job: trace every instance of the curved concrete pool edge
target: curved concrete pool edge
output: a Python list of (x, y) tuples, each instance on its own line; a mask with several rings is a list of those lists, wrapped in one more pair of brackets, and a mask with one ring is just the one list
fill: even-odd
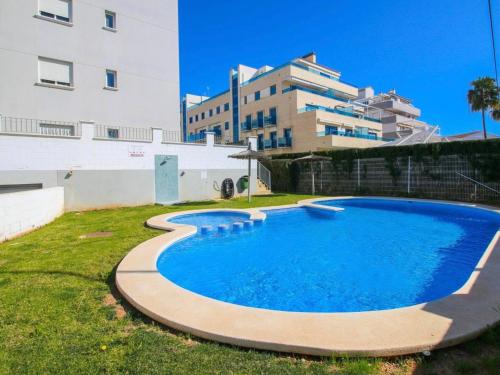
[[(249, 213), (253, 219), (265, 219), (264, 210), (280, 209), (307, 206), (317, 208), (326, 207), (313, 203), (323, 200), (345, 199), (355, 197), (330, 197), (304, 200), (294, 205), (235, 210), (221, 209), (184, 211), (153, 217), (147, 221), (148, 225), (168, 232), (140, 244), (129, 253), (118, 266), (116, 274), (117, 289), (133, 306), (149, 317), (168, 326), (207, 339), (249, 348), (314, 355), (385, 356), (402, 355), (451, 346), (475, 337), (500, 321), (500, 230), (494, 237), (466, 283), (454, 293), (439, 300), (414, 306), (389, 310), (351, 313), (298, 313), (268, 310), (246, 307), (222, 302), (193, 293), (174, 284), (159, 273), (156, 264), (159, 255), (171, 244), (196, 233), (196, 228), (188, 225), (168, 223), (167, 219), (178, 215), (219, 211)], [(459, 204), (500, 212), (497, 208), (467, 204)], [(407, 200), (457, 204), (452, 202), (409, 199), (401, 198)], [(392, 199), (383, 197), (362, 197), (369, 198)]]

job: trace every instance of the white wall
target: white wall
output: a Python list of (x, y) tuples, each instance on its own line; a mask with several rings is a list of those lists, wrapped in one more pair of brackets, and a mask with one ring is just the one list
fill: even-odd
[[(33, 17), (38, 11), (38, 0), (0, 0), (0, 112), (5, 116), (76, 122), (82, 120), (91, 120), (105, 124), (138, 127), (160, 127), (166, 129), (179, 129), (179, 85), (177, 0), (73, 0), (73, 26), (67, 26)], [(38, 79), (38, 56), (73, 62), (74, 91), (35, 86)], [(103, 90), (106, 69), (116, 70), (118, 75), (118, 91)], [(117, 17), (117, 33), (103, 30), (105, 10), (114, 11)]]
[(0, 242), (7, 240), (21, 234), (35, 229), (50, 222), (59, 216), (64, 212), (64, 187), (52, 187), (52, 188), (4, 194), (0, 194)]
[[(154, 155), (178, 155), (179, 170), (188, 169), (247, 169), (246, 161), (228, 158), (229, 155), (242, 151), (246, 147), (238, 146), (229, 146), (213, 145), (212, 141), (207, 144), (162, 143), (162, 131), (154, 128), (154, 137), (153, 142), (136, 142), (116, 140), (101, 140), (93, 139), (93, 124), (82, 123), (82, 138), (63, 138), (0, 134), (0, 171), (27, 170), (31, 171), (58, 170), (113, 170), (154, 169)], [(256, 168), (255, 161), (252, 167)]]

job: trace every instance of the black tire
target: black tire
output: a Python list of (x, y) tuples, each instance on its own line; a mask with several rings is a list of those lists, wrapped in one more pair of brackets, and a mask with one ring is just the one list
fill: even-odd
[(229, 199), (233, 197), (234, 195), (234, 183), (232, 179), (228, 178), (223, 180), (221, 188), (222, 197), (225, 199)]

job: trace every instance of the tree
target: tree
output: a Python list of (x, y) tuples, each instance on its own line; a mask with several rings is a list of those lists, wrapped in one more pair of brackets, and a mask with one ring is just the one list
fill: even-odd
[(471, 83), (472, 87), (468, 92), (467, 98), (472, 111), (477, 112), (481, 111), (482, 115), (483, 133), (485, 139), (487, 138), (485, 112), (490, 110), (492, 117), (496, 120), (500, 118), (500, 113), (499, 90), (494, 79), (490, 77), (483, 77), (478, 79), (477, 79)]

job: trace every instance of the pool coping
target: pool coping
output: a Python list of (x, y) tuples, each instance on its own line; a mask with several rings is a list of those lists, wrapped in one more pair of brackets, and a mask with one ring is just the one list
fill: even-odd
[(307, 199), (296, 204), (246, 209), (211, 209), (182, 211), (156, 216), (147, 220), (147, 226), (168, 231), (137, 246), (121, 261), (116, 272), (116, 285), (121, 294), (137, 309), (154, 320), (171, 327), (203, 338), (248, 348), (322, 356), (333, 355), (366, 356), (391, 356), (407, 354), (451, 346), (476, 337), (490, 327), (500, 322), (500, 231), (497, 232), (464, 285), (451, 295), (438, 300), (413, 306), (388, 310), (346, 313), (303, 313), (268, 310), (237, 305), (216, 300), (196, 294), (173, 283), (158, 272), (156, 265), (159, 255), (171, 244), (196, 233), (196, 227), (183, 224), (167, 223), (167, 219), (181, 215), (208, 212), (230, 212), (249, 213), (251, 219), (266, 219), (263, 211), (299, 207), (309, 207), (335, 211), (339, 208), (314, 205), (317, 201), (355, 198), (388, 199), (451, 204), (478, 208), (500, 213), (498, 208), (481, 205), (443, 201), (385, 197), (360, 197), (345, 196)]

